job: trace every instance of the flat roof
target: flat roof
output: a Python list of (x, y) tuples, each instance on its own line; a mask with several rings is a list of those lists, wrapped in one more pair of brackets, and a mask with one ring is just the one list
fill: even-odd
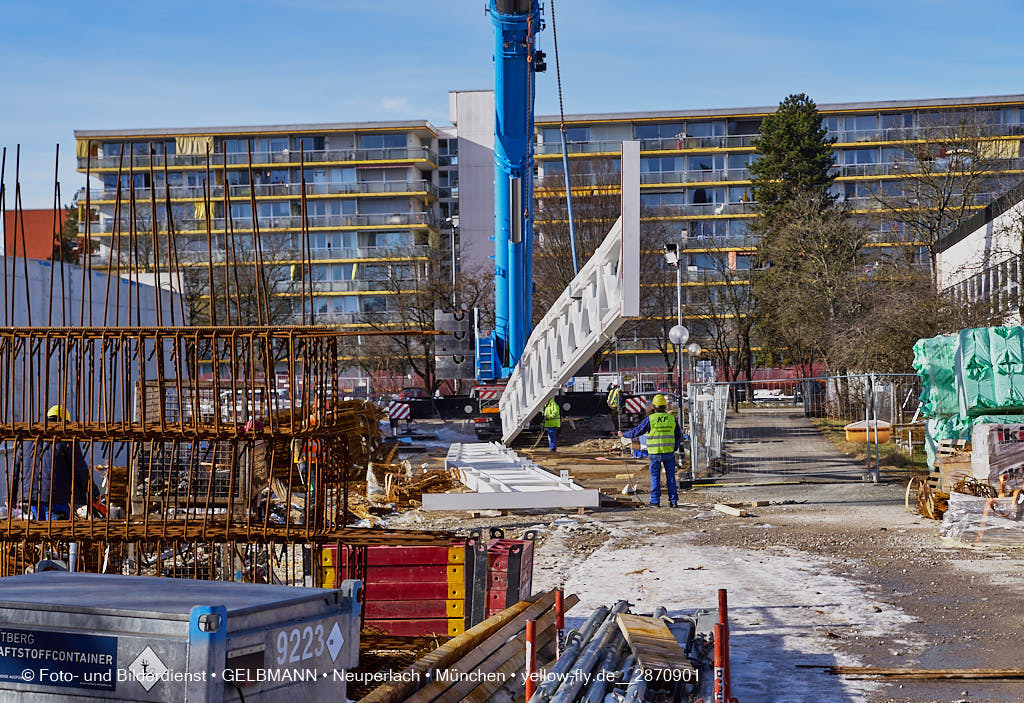
[(401, 131), (426, 130), (435, 135), (437, 131), (428, 120), (410, 120), (408, 121), (380, 121), (301, 124), (255, 125), (244, 126), (143, 128), (84, 130), (75, 129), (74, 133), (76, 138), (148, 137), (160, 136), (210, 136), (232, 134), (287, 133), (346, 131), (378, 131), (397, 130)]
[[(818, 104), (818, 112), (882, 111), (892, 109), (921, 108), (936, 108), (985, 105), (1024, 104), (1024, 94), (905, 100), (896, 100)], [(761, 116), (776, 112), (778, 105), (767, 106), (627, 112), (566, 114), (566, 122), (644, 121), (662, 119), (684, 119), (704, 117)], [(559, 123), (558, 115), (545, 115), (536, 117), (536, 124)]]

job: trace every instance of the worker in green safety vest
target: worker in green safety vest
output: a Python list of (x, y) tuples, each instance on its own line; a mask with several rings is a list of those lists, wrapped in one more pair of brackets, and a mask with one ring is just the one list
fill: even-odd
[(663, 394), (656, 394), (652, 401), (652, 410), (642, 422), (631, 430), (619, 434), (625, 438), (637, 438), (646, 434), (650, 465), (651, 488), (650, 503), (653, 507), (660, 507), (661, 487), (661, 470), (664, 468), (670, 507), (677, 507), (678, 496), (675, 472), (676, 465), (674, 453), (682, 443), (682, 434), (673, 414), (667, 412), (668, 400)]
[(621, 391), (618, 385), (613, 383), (608, 392), (606, 399), (606, 404), (612, 413), (614, 415), (618, 414), (620, 409)]
[(551, 452), (557, 451), (556, 436), (557, 431), (560, 427), (560, 409), (556, 400), (553, 397), (543, 409), (543, 419), (544, 427), (547, 433), (549, 448)]

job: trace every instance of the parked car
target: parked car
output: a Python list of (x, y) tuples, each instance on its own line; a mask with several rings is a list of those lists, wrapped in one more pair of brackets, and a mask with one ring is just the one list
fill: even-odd
[(398, 395), (398, 400), (411, 400), (428, 398), (427, 392), (423, 389), (418, 387), (407, 387), (402, 389), (401, 389)]

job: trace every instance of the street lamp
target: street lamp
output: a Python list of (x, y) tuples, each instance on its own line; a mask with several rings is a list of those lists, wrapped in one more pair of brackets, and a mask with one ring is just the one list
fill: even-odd
[(693, 359), (700, 356), (702, 349), (700, 344), (695, 341), (689, 344), (686, 349), (688, 356), (688, 365), (695, 379), (695, 370), (693, 366)]
[(689, 332), (687, 328), (681, 324), (677, 324), (669, 330), (669, 339), (674, 346), (676, 354), (677, 387), (677, 417), (680, 429), (681, 431), (683, 427), (683, 387), (682, 354), (683, 348), (689, 338)]

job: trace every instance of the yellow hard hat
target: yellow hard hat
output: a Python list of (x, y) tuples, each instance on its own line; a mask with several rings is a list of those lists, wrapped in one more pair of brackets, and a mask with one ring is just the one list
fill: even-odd
[(668, 403), (667, 399), (665, 395), (659, 393), (654, 396), (652, 400), (652, 405), (655, 407), (667, 407)]
[(65, 421), (70, 421), (71, 419), (70, 415), (64, 407), (58, 404), (57, 404), (50, 407), (47, 412), (47, 419), (62, 419)]

